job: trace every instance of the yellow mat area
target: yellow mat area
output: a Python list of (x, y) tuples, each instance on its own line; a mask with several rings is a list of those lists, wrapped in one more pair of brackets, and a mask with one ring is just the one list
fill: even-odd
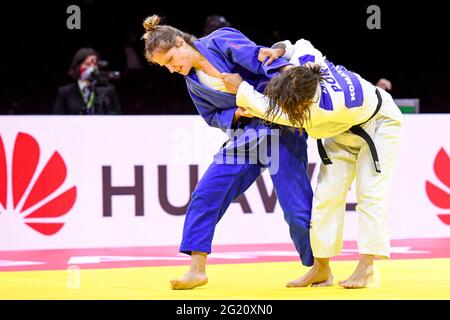
[(331, 263), (335, 277), (335, 286), (326, 288), (286, 288), (285, 283), (301, 275), (308, 270), (295, 262), (208, 265), (207, 269), (209, 284), (193, 290), (174, 291), (169, 288), (169, 279), (180, 276), (187, 270), (186, 266), (78, 270), (74, 269), (60, 271), (0, 272), (0, 299), (147, 299), (170, 300), (215, 299), (220, 300), (235, 299), (239, 300), (254, 299), (272, 299), (276, 300), (305, 299), (450, 299), (450, 259), (425, 259), (421, 260), (400, 260), (376, 261), (376, 274), (372, 288), (347, 290), (342, 288), (336, 284), (351, 274), (357, 261), (336, 261)]

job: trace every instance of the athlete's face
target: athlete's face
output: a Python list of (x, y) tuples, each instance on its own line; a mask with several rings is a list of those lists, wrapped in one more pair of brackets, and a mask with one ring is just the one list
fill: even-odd
[(175, 72), (179, 73), (183, 75), (187, 75), (190, 71), (193, 65), (194, 57), (194, 52), (193, 48), (189, 45), (180, 37), (177, 42), (177, 45), (166, 51), (159, 49), (155, 49), (152, 55), (151, 60), (156, 63), (163, 67), (166, 67), (171, 73)]

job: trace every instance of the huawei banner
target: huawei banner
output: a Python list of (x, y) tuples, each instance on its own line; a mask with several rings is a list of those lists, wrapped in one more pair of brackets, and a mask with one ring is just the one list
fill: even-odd
[[(227, 137), (220, 129), (209, 128), (199, 116), (113, 116), (109, 117), (31, 116), (0, 116), (0, 250), (116, 247), (178, 245), (181, 239), (184, 216), (191, 193), (200, 178)], [(389, 215), (391, 239), (446, 237), (450, 236), (450, 115), (408, 115), (405, 119), (401, 149), (394, 173)], [(289, 233), (269, 175), (266, 171), (249, 190), (232, 204), (217, 228), (214, 244), (290, 243)], [(357, 233), (357, 216), (354, 191), (348, 196), (345, 240), (355, 240)], [(314, 189), (320, 164), (315, 141), (309, 138), (309, 172)]]

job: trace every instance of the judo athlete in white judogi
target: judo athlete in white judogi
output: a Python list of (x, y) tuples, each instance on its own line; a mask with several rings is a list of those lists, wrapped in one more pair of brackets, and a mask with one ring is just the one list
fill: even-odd
[(313, 253), (315, 260), (313, 267), (306, 275), (288, 283), (289, 287), (320, 286), (332, 285), (333, 279), (329, 265), (329, 258), (339, 255), (342, 249), (346, 197), (352, 183), (356, 178), (356, 188), (358, 220), (358, 242), (360, 261), (355, 271), (347, 280), (338, 282), (342, 286), (348, 288), (358, 288), (367, 286), (373, 277), (373, 257), (390, 258), (390, 248), (387, 221), (388, 198), (394, 161), (398, 152), (402, 115), (389, 93), (373, 85), (355, 73), (349, 71), (341, 66), (335, 66), (329, 61), (305, 39), (301, 39), (293, 45), (288, 41), (277, 43), (270, 49), (261, 49), (258, 59), (268, 64), (280, 57), (288, 59), (292, 65), (287, 71), (270, 81), (264, 95), (254, 90), (250, 84), (244, 81), (236, 74), (222, 74), (228, 90), (236, 92), (237, 105), (245, 109), (250, 114), (279, 124), (305, 128), (309, 135), (317, 140), (322, 162), (314, 195), (310, 234)]

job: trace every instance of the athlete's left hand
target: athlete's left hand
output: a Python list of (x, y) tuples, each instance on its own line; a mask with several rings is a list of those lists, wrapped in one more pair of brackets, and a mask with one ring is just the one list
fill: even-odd
[(263, 63), (268, 58), (264, 65), (267, 66), (271, 65), (273, 61), (274, 61), (281, 57), (285, 54), (285, 49), (281, 48), (261, 48), (259, 51), (258, 56), (258, 60)]
[(221, 73), (221, 77), (227, 90), (231, 93), (236, 94), (238, 91), (240, 85), (243, 81), (242, 77), (239, 74), (235, 73)]

